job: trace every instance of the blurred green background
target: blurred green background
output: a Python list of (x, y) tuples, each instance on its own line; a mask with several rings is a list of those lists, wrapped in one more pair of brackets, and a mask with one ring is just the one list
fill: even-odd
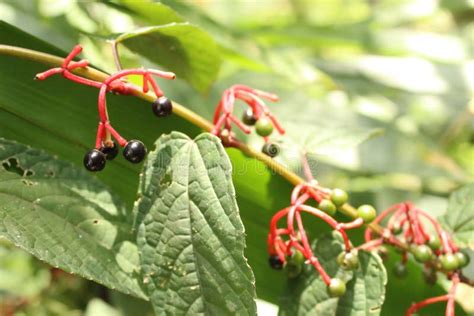
[[(285, 151), (279, 161), (300, 172), (299, 153), (305, 147), (310, 150), (310, 162), (314, 173), (323, 185), (344, 187), (351, 191), (356, 202), (371, 202), (382, 208), (402, 200), (411, 199), (434, 214), (442, 214), (445, 210), (449, 192), (474, 180), (474, 2), (470, 0), (351, 0), (161, 1), (176, 12), (176, 17), (170, 10), (169, 21), (139, 6), (148, 4), (142, 1), (0, 0), (0, 19), (68, 52), (77, 42), (84, 46), (84, 56), (104, 71), (112, 72), (115, 68), (109, 44), (103, 39), (144, 26), (164, 24), (173, 21), (189, 21), (208, 33), (218, 45), (213, 50), (218, 57), (213, 66), (216, 70), (199, 82), (188, 79), (162, 85), (168, 96), (209, 119), (222, 91), (231, 84), (243, 83), (277, 93), (282, 100), (271, 108), (294, 134), (292, 139), (313, 137), (320, 137), (316, 149), (310, 143), (282, 140)], [(151, 312), (147, 304), (104, 289), (100, 286), (51, 268), (3, 241), (0, 245), (0, 315), (144, 315)], [(356, 147), (341, 142), (325, 146), (324, 130), (338, 131), (339, 126), (342, 132), (348, 128), (371, 131), (382, 129), (383, 133)], [(408, 306), (399, 306), (400, 296), (410, 295), (409, 283), (394, 281), (390, 278), (384, 315), (395, 315)], [(144, 59), (121, 45), (120, 51), (124, 67), (155, 66), (152, 58)], [(426, 311), (427, 315), (442, 314), (443, 306)], [(419, 297), (431, 293), (438, 293), (439, 289), (424, 288)]]

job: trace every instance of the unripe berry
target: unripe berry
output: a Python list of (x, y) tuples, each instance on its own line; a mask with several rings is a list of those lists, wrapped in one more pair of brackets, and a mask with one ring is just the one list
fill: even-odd
[(319, 209), (324, 212), (332, 216), (336, 214), (337, 208), (332, 201), (326, 199), (322, 199), (324, 200), (321, 200), (318, 206)]
[(123, 156), (129, 161), (133, 163), (140, 163), (144, 158), (147, 152), (147, 150), (145, 146), (141, 141), (135, 140), (130, 140), (126, 145), (123, 151)]
[(101, 171), (105, 167), (106, 161), (106, 156), (100, 151), (96, 149), (92, 149), (84, 156), (83, 163), (86, 169), (93, 172)]
[(340, 206), (344, 204), (348, 201), (348, 196), (347, 192), (341, 189), (336, 188), (332, 190), (331, 195), (331, 200), (336, 206)]
[(340, 267), (346, 270), (354, 270), (358, 268), (359, 266), (359, 262), (357, 250), (354, 250), (354, 249), (349, 252), (345, 252), (345, 251), (339, 254), (337, 258), (337, 261)]
[(273, 125), (271, 121), (267, 118), (265, 117), (261, 117), (256, 123), (256, 133), (261, 136), (264, 137), (271, 135), (273, 131)]
[(303, 254), (298, 250), (294, 250), (292, 255), (288, 258), (286, 266), (285, 266), (287, 270), (288, 275), (290, 278), (294, 278), (298, 276), (302, 271), (305, 260), (305, 258)]
[(361, 205), (357, 210), (358, 217), (362, 218), (363, 219), (365, 223), (369, 223), (373, 221), (376, 217), (377, 214), (375, 209), (373, 206), (369, 205)]
[(278, 255), (271, 255), (269, 258), (269, 263), (272, 268), (276, 270), (281, 270), (283, 267), (283, 263), (279, 257)]
[(458, 260), (454, 254), (448, 253), (440, 256), (439, 255), (439, 259), (442, 269), (446, 271), (453, 271), (459, 268), (459, 264)]
[(416, 260), (421, 263), (424, 263), (428, 261), (432, 258), (432, 253), (433, 255), (432, 249), (428, 246), (423, 244), (416, 246), (413, 250), (413, 254)]
[(458, 262), (458, 264), (459, 268), (463, 268), (467, 266), (468, 265), (470, 261), (470, 257), (465, 253), (461, 251), (454, 253)]
[(250, 108), (248, 108), (243, 114), (242, 119), (243, 123), (249, 126), (254, 126), (257, 121), (257, 120), (254, 114), (252, 109)]
[(159, 117), (165, 117), (171, 114), (172, 112), (172, 107), (173, 109), (172, 103), (169, 99), (163, 96), (155, 100), (152, 104), (152, 109), (154, 114)]
[(328, 294), (332, 297), (340, 297), (344, 295), (346, 291), (346, 287), (345, 283), (341, 280), (337, 278), (332, 278), (334, 279), (331, 279), (330, 283), (327, 288)]
[(428, 242), (428, 246), (433, 250), (437, 250), (440, 249), (441, 245), (441, 241), (440, 240), (437, 236), (433, 235), (430, 235), (429, 238)]

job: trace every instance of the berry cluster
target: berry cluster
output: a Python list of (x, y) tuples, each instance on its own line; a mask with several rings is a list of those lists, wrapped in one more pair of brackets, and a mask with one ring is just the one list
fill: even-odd
[[(345, 292), (345, 283), (340, 279), (330, 277), (322, 266), (313, 252), (307, 237), (300, 212), (308, 213), (321, 219), (342, 235), (345, 250), (338, 256), (337, 261), (342, 268), (348, 270), (357, 269), (359, 265), (358, 250), (352, 247), (346, 232), (347, 230), (359, 227), (374, 220), (376, 216), (376, 210), (371, 205), (362, 205), (357, 209), (358, 217), (350, 223), (339, 223), (333, 217), (339, 208), (343, 206), (348, 200), (348, 195), (344, 190), (338, 189), (331, 190), (320, 186), (317, 181), (313, 180), (307, 183), (297, 185), (292, 192), (290, 206), (279, 211), (272, 217), (267, 241), (268, 251), (270, 256), (269, 261), (272, 268), (281, 270), (285, 264), (288, 268), (289, 276), (296, 275), (302, 270), (300, 263), (304, 261), (314, 266), (327, 286), (328, 292), (331, 297), (341, 297)], [(285, 228), (279, 228), (277, 224), (281, 219), (286, 217), (286, 223)], [(309, 202), (317, 203), (317, 207), (309, 206)], [(295, 220), (297, 229), (295, 229)]]
[[(256, 133), (264, 138), (265, 144), (262, 149), (262, 152), (271, 157), (275, 157), (280, 151), (279, 146), (275, 143), (269, 143), (269, 137), (275, 129), (282, 135), (286, 132), (275, 117), (269, 110), (261, 98), (274, 102), (279, 99), (276, 95), (242, 85), (235, 85), (225, 90), (219, 103), (215, 111), (213, 123), (214, 127), (212, 133), (221, 137), (228, 144), (232, 145), (235, 140), (231, 130), (233, 123), (245, 133), (247, 134), (251, 133), (251, 126), (255, 126)], [(234, 106), (236, 99), (242, 100), (249, 106), (243, 114), (242, 121), (233, 115)]]
[[(112, 92), (117, 94), (128, 95), (138, 92), (137, 87), (124, 81), (127, 76), (134, 75), (138, 75), (143, 76), (143, 82), (142, 91), (147, 94), (150, 84), (157, 99), (152, 104), (152, 110), (155, 115), (159, 117), (163, 117), (172, 113), (172, 103), (168, 98), (164, 97), (162, 91), (152, 76), (154, 75), (167, 79), (174, 79), (176, 74), (152, 69), (130, 69), (122, 70), (108, 77), (102, 82), (92, 80), (75, 75), (72, 71), (78, 68), (84, 68), (88, 66), (88, 60), (81, 60), (75, 63), (73, 60), (83, 49), (78, 44), (64, 60), (62, 66), (50, 69), (35, 76), (35, 80), (44, 80), (50, 76), (56, 74), (60, 74), (65, 78), (81, 84), (94, 87), (99, 89), (98, 110), (100, 119), (97, 130), (95, 148), (87, 152), (83, 162), (86, 169), (90, 171), (100, 171), (105, 167), (106, 161), (114, 159), (118, 153), (118, 146), (124, 147), (123, 152), (125, 159), (133, 163), (140, 163), (144, 158), (147, 152), (145, 145), (140, 140), (132, 140), (128, 141), (119, 134), (112, 126), (108, 117), (106, 101), (106, 92)], [(112, 139), (116, 140), (116, 144)]]
[(460, 270), (469, 264), (469, 257), (463, 252), (459, 248), (436, 220), (426, 212), (418, 208), (408, 201), (393, 206), (382, 212), (373, 222), (379, 224), (384, 224), (384, 229), (381, 237), (375, 237), (372, 229), (368, 227), (365, 233), (366, 243), (358, 248), (371, 249), (380, 249), (383, 244), (395, 246), (402, 251), (401, 262), (395, 266), (394, 272), (395, 276), (404, 277), (407, 273), (406, 263), (410, 253), (415, 260), (424, 265), (423, 275), (428, 283), (432, 284), (436, 282), (437, 272), (443, 272), (453, 282), (448, 294), (428, 299), (412, 305), (405, 315), (411, 315), (424, 306), (438, 302), (447, 301), (446, 316), (454, 316), (454, 296), (457, 285), (460, 280)]

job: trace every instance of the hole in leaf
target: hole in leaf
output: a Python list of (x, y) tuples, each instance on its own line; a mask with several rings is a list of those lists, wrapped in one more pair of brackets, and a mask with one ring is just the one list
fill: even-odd
[(160, 181), (160, 186), (162, 187), (166, 187), (170, 185), (172, 181), (172, 172), (173, 171), (169, 170)]
[(99, 223), (99, 219), (98, 221), (97, 219), (93, 221), (93, 224), (98, 224)]
[(24, 169), (20, 166), (20, 161), (16, 158), (10, 158), (4, 162), (3, 161), (2, 166), (6, 171), (10, 172), (15, 173), (23, 177), (31, 176), (35, 174), (32, 170)]
[(2, 163), (2, 167), (7, 171), (13, 173), (15, 173), (21, 176), (23, 176), (25, 171), (20, 165), (19, 162), (19, 160), (15, 158), (10, 158)]
[(37, 183), (24, 179), (22, 180), (21, 180), (23, 184), (27, 185), (28, 186), (32, 186), (36, 184)]

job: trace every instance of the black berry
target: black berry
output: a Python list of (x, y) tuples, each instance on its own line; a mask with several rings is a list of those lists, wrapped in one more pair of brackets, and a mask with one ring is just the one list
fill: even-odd
[(257, 121), (256, 117), (255, 117), (252, 109), (250, 108), (248, 108), (244, 113), (242, 117), (242, 119), (243, 123), (249, 126), (254, 126)]
[(269, 258), (269, 263), (272, 268), (276, 270), (281, 270), (283, 267), (283, 263), (280, 259), (278, 255), (271, 255)]
[(103, 169), (104, 169), (106, 162), (106, 158), (105, 154), (100, 151), (96, 149), (91, 149), (93, 150), (88, 151), (84, 157), (84, 158), (83, 162), (86, 169), (93, 172), (99, 171)]
[(107, 160), (113, 160), (117, 155), (119, 151), (118, 147), (116, 143), (112, 143), (113, 146), (112, 147), (104, 145), (98, 150), (100, 151), (105, 155)]
[(123, 156), (129, 161), (133, 163), (140, 163), (144, 158), (147, 152), (147, 150), (145, 146), (141, 141), (135, 140), (130, 140), (126, 145), (123, 151)]
[(169, 99), (163, 96), (154, 101), (152, 104), (152, 109), (155, 115), (159, 117), (165, 117), (171, 114), (172, 112), (172, 107), (173, 109), (172, 103)]
[(262, 148), (262, 153), (263, 153), (270, 157), (275, 157), (279, 154), (280, 150), (280, 146), (278, 144), (274, 143), (266, 143)]

